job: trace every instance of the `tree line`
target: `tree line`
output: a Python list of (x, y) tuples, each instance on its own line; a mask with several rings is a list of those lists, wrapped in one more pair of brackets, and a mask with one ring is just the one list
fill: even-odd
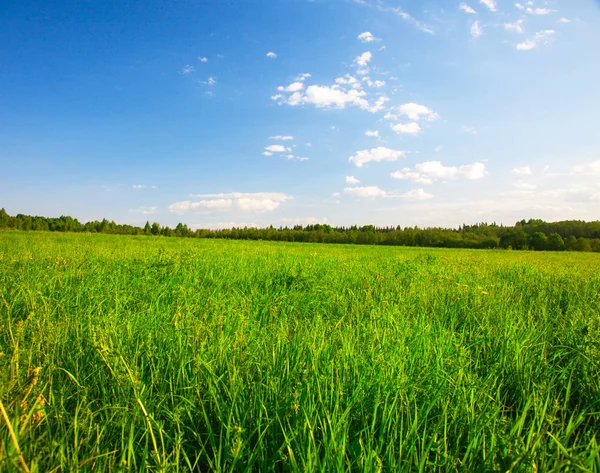
[(185, 224), (180, 223), (174, 228), (148, 222), (142, 227), (116, 223), (105, 219), (83, 223), (69, 216), (51, 218), (19, 214), (10, 217), (3, 207), (0, 211), (0, 229), (10, 229), (26, 231), (76, 232), (196, 238), (206, 238), (300, 242), (435, 247), (484, 249), (503, 249), (549, 251), (577, 251), (600, 252), (600, 221), (589, 222), (574, 220), (555, 222), (547, 222), (538, 219), (522, 220), (511, 226), (483, 223), (472, 225), (463, 225), (455, 229), (436, 227), (427, 228), (411, 227), (377, 227), (372, 225), (341, 227), (335, 227), (325, 224), (317, 224), (304, 226), (255, 228), (251, 227), (215, 230), (207, 229), (192, 230)]

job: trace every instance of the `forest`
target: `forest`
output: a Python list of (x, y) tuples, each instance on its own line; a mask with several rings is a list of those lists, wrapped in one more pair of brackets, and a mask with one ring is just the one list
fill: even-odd
[(73, 232), (194, 238), (202, 238), (348, 244), (485, 249), (502, 249), (548, 251), (575, 251), (600, 252), (600, 221), (589, 222), (577, 220), (548, 222), (538, 219), (522, 220), (511, 226), (483, 223), (461, 226), (455, 229), (436, 227), (425, 228), (413, 227), (377, 227), (372, 225), (339, 227), (324, 224), (284, 227), (213, 229), (192, 229), (180, 222), (175, 228), (147, 222), (143, 228), (107, 220), (82, 222), (70, 216), (52, 218), (19, 214), (11, 217), (3, 207), (0, 211), (0, 228), (26, 231)]

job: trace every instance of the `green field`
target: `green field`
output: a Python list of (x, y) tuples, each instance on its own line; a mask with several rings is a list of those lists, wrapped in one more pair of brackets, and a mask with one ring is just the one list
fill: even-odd
[(10, 423), (0, 420), (0, 471), (70, 472), (75, 471), (271, 471), (326, 472), (349, 471), (600, 471), (600, 254), (369, 247), (68, 234), (0, 232), (0, 399)]

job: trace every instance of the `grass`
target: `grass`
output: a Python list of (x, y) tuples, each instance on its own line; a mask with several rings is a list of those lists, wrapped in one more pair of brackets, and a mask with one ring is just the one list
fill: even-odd
[(79, 471), (213, 471), (218, 472), (445, 471), (600, 471), (600, 255), (347, 246), (153, 238), (78, 234), (0, 232), (0, 400), (7, 417), (0, 422), (0, 471), (64, 472)]

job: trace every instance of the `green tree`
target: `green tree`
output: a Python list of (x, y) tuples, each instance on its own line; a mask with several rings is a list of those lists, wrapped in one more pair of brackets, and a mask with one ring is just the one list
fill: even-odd
[(161, 232), (161, 227), (159, 223), (158, 222), (154, 222), (151, 227), (151, 234), (155, 236), (159, 235)]
[(546, 246), (547, 250), (552, 251), (565, 251), (566, 247), (562, 237), (557, 233), (552, 233), (547, 237)]
[(149, 221), (147, 221), (144, 227), (143, 232), (146, 235), (148, 235), (152, 234), (151, 229), (151, 225), (150, 227)]
[(575, 251), (586, 252), (591, 252), (592, 248), (589, 240), (585, 238), (581, 237), (579, 237), (573, 246), (573, 250)]
[(541, 232), (536, 232), (531, 235), (529, 242), (530, 247), (537, 251), (541, 251), (547, 249), (547, 238), (545, 234)]

